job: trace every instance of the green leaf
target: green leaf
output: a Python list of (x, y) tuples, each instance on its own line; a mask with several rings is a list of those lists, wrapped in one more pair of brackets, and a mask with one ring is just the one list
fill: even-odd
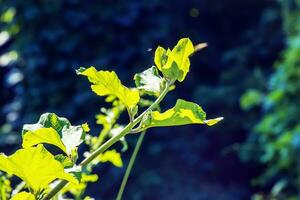
[(62, 164), (56, 160), (55, 160), (53, 155), (46, 150), (43, 145), (39, 145), (36, 147), (30, 147), (26, 149), (21, 149), (17, 151), (12, 155), (7, 157), (3, 154), (0, 155), (0, 170), (17, 176), (27, 183), (26, 184), (36, 192), (43, 189), (47, 188), (49, 184), (56, 179), (63, 179), (77, 184), (77, 181), (72, 175), (65, 172)]
[(123, 165), (123, 164), (120, 153), (119, 154), (116, 150), (112, 149), (114, 150), (108, 150), (104, 152), (105, 153), (99, 155), (99, 161), (102, 162), (111, 162), (114, 166), (118, 167), (122, 167)]
[(36, 200), (35, 196), (33, 194), (26, 192), (21, 192), (17, 194), (12, 197), (11, 200)]
[(26, 148), (34, 146), (38, 144), (44, 143), (51, 144), (58, 147), (59, 148), (67, 154), (67, 150), (61, 139), (59, 134), (52, 128), (41, 128), (34, 131), (29, 131), (25, 132), (22, 136), (23, 140), (23, 142), (22, 144), (23, 148)]
[(28, 131), (34, 131), (40, 128), (52, 128), (55, 130), (61, 135), (61, 132), (64, 126), (68, 126), (67, 127), (71, 126), (69, 120), (63, 117), (59, 117), (54, 113), (45, 113), (41, 115), (39, 120), (38, 123), (34, 124), (26, 124), (23, 126), (23, 130), (22, 133), (24, 133)]
[(85, 76), (89, 77), (88, 78), (88, 79), (92, 84), (91, 88), (97, 95), (102, 96), (113, 95), (117, 97), (128, 108), (135, 106), (139, 101), (139, 99), (140, 99), (138, 90), (129, 88), (123, 85), (114, 71), (98, 71), (93, 67), (91, 67), (87, 69), (81, 68), (77, 70), (77, 74)]
[(138, 89), (142, 90), (149, 94), (159, 95), (160, 92), (162, 88), (162, 83), (163, 79), (160, 77), (156, 67), (154, 66), (150, 68), (141, 73), (135, 75), (134, 77), (135, 83)]
[(240, 104), (243, 109), (248, 111), (249, 110), (254, 107), (260, 105), (263, 101), (264, 98), (262, 93), (260, 91), (252, 89), (250, 89), (244, 94), (243, 95), (240, 100)]
[(85, 123), (81, 125), (83, 129), (86, 133), (91, 131), (90, 130), (88, 123)]
[(158, 47), (155, 52), (155, 56), (154, 60), (157, 67), (164, 75), (167, 79), (175, 81), (176, 80), (180, 81), (181, 82), (185, 79), (186, 75), (189, 71), (190, 63), (189, 56), (194, 53), (194, 47), (192, 43), (189, 38), (182, 38), (184, 39), (180, 39), (176, 46), (171, 50), (166, 50), (162, 47)]
[(55, 160), (59, 161), (64, 167), (64, 168), (68, 168), (73, 167), (74, 164), (70, 157), (62, 155), (63, 154), (59, 154), (54, 156)]
[(33, 146), (37, 144), (46, 143), (54, 145), (58, 147), (64, 151), (67, 155), (71, 155), (72, 151), (76, 150), (78, 146), (82, 143), (85, 137), (85, 132), (82, 126), (72, 126), (70, 122), (65, 118), (59, 117), (54, 113), (46, 113), (42, 115), (39, 120), (37, 124), (28, 124), (23, 126), (23, 147), (26, 148), (30, 146)]
[(151, 122), (146, 128), (150, 127), (171, 126), (176, 126), (190, 124), (206, 124), (210, 126), (215, 124), (223, 119), (224, 118), (218, 118), (207, 120), (206, 119), (206, 114), (200, 106), (192, 102), (190, 102), (180, 99), (178, 99), (175, 106), (173, 108), (161, 113), (157, 111), (152, 112), (152, 117)]

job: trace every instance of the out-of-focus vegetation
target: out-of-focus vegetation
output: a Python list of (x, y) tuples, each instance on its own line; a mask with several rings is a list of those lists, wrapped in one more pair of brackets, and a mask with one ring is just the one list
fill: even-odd
[(258, 88), (250, 90), (242, 96), (241, 103), (242, 107), (247, 111), (258, 106), (262, 115), (254, 122), (252, 131), (242, 153), (242, 158), (253, 160), (263, 164), (263, 172), (259, 177), (253, 180), (253, 184), (262, 186), (268, 190), (267, 195), (256, 195), (257, 199), (271, 198), (280, 199), (299, 199), (300, 195), (300, 122), (299, 118), (300, 110), (300, 13), (300, 1), (296, 0), (290, 1), (281, 1), (284, 24), (284, 28), (286, 36), (286, 47), (277, 61), (274, 65), (276, 71), (270, 75), (264, 89)]

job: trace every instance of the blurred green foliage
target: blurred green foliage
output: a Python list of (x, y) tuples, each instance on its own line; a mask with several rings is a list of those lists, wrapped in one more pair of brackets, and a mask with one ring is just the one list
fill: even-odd
[(287, 37), (286, 43), (286, 47), (281, 56), (275, 64), (275, 71), (270, 77), (264, 90), (255, 90), (251, 89), (241, 98), (241, 106), (247, 110), (259, 106), (261, 110), (261, 116), (254, 126), (248, 140), (243, 148), (247, 149), (242, 157), (248, 159), (257, 161), (263, 164), (264, 168), (263, 173), (257, 179), (253, 180), (253, 184), (265, 187), (270, 189), (270, 196), (277, 199), (299, 199), (300, 195), (300, 123), (299, 117), (300, 111), (300, 30), (300, 0), (291, 0), (289, 1), (281, 1), (283, 11), (285, 33)]

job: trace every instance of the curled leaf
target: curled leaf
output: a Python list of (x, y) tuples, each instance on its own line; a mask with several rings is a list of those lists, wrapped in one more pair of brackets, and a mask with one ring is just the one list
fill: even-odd
[(176, 46), (171, 50), (170, 49), (166, 50), (162, 47), (158, 47), (155, 52), (155, 56), (154, 60), (157, 67), (164, 75), (167, 79), (173, 80), (177, 80), (181, 82), (185, 79), (186, 75), (189, 71), (190, 63), (189, 56), (194, 53), (194, 47), (190, 39), (188, 38), (184, 38), (180, 39)]
[(160, 92), (162, 88), (162, 83), (163, 79), (159, 76), (157, 69), (155, 66), (152, 67), (146, 70), (141, 73), (135, 75), (134, 77), (135, 83), (138, 89), (145, 91), (147, 94), (151, 94), (158, 95)]

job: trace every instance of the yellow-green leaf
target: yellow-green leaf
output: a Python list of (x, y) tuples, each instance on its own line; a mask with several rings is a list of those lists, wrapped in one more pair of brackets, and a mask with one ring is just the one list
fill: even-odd
[[(33, 146), (37, 144), (45, 143), (52, 144), (58, 147), (63, 150), (66, 154), (71, 155), (72, 153), (77, 151), (77, 147), (82, 143), (85, 137), (85, 131), (82, 126), (72, 126), (70, 122), (66, 118), (62, 117), (58, 117), (55, 113), (45, 113), (41, 115), (41, 116), (37, 124), (27, 124), (23, 126), (23, 132), (22, 130), (23, 139), (26, 138), (25, 145), (23, 141), (23, 147)], [(52, 128), (50, 129), (42, 129), (43, 128)], [(58, 142), (58, 135), (60, 139)], [(39, 131), (40, 128), (42, 131)]]
[(123, 164), (120, 153), (119, 153), (115, 150), (108, 150), (106, 151), (102, 154), (99, 156), (99, 161), (102, 162), (110, 162), (117, 167), (122, 167), (123, 165)]
[(81, 68), (76, 72), (80, 75), (87, 76), (89, 81), (92, 83), (91, 89), (99, 96), (113, 95), (120, 99), (120, 101), (124, 104), (129, 108), (134, 106), (138, 103), (140, 98), (138, 90), (136, 89), (127, 88), (127, 87), (123, 85), (114, 71), (98, 71), (93, 67), (91, 67), (87, 69)]
[(64, 167), (65, 168), (69, 168), (73, 167), (74, 164), (71, 158), (67, 156), (60, 154), (54, 156), (55, 160), (59, 161)]
[(162, 47), (158, 47), (155, 52), (155, 56), (154, 60), (157, 67), (164, 75), (167, 78), (173, 80), (177, 80), (181, 82), (185, 79), (187, 73), (189, 72), (190, 64), (189, 56), (193, 53), (194, 53), (194, 47), (190, 39), (188, 38), (182, 38), (172, 50), (166, 50)]
[(23, 180), (26, 184), (36, 192), (36, 191), (47, 188), (49, 184), (56, 179), (63, 179), (77, 184), (77, 181), (72, 175), (65, 172), (62, 164), (54, 159), (54, 156), (45, 149), (43, 145), (39, 145), (36, 147), (30, 147), (25, 149), (21, 149), (17, 151), (11, 156), (5, 156), (4, 154), (0, 154), (0, 170), (17, 176)]
[(22, 144), (23, 148), (26, 148), (34, 146), (38, 144), (45, 143), (55, 145), (67, 154), (69, 154), (68, 153), (65, 146), (61, 140), (60, 135), (52, 128), (41, 128), (34, 131), (28, 131), (23, 134), (23, 142)]
[(90, 130), (88, 123), (85, 123), (81, 125), (83, 129), (85, 132), (89, 132)]
[(163, 72), (163, 68), (167, 62), (168, 60), (167, 52), (163, 47), (159, 46), (158, 47), (155, 52), (155, 54), (154, 61), (158, 69)]
[(157, 111), (152, 112), (151, 121), (151, 122), (147, 127), (171, 126), (174, 126), (190, 124), (202, 124), (213, 125), (223, 119), (224, 118), (218, 118), (207, 120), (206, 119), (206, 114), (200, 106), (192, 102), (190, 102), (180, 99), (178, 99), (175, 106), (173, 108), (161, 113)]
[(34, 200), (36, 199), (34, 195), (30, 193), (26, 192), (21, 192), (17, 194), (12, 197), (11, 200)]

